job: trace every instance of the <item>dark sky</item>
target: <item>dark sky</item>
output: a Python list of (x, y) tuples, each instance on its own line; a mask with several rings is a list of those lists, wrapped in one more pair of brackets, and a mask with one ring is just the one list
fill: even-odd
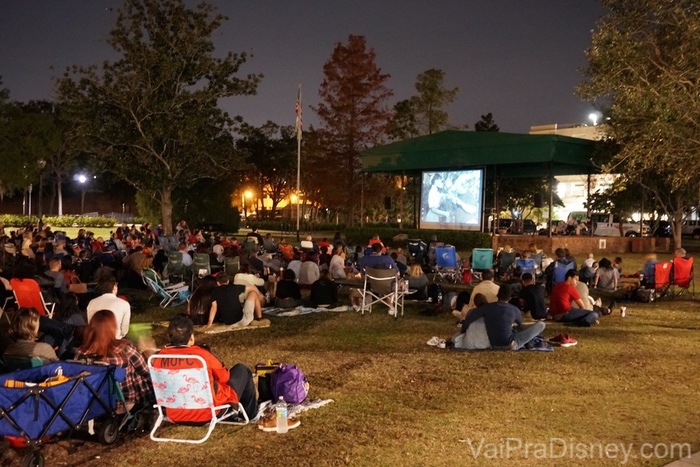
[[(429, 2), (390, 0), (294, 0), (213, 0), (230, 19), (217, 33), (216, 42), (218, 50), (253, 53), (242, 72), (265, 74), (256, 96), (232, 98), (223, 103), (226, 110), (258, 126), (268, 119), (280, 124), (293, 124), (297, 85), (303, 83), (304, 125), (319, 123), (309, 106), (317, 103), (323, 67), (337, 42), (346, 42), (349, 34), (366, 35), (368, 45), (376, 50), (378, 67), (391, 75), (388, 85), (395, 93), (390, 105), (415, 94), (415, 76), (430, 68), (445, 70), (447, 86), (461, 89), (456, 102), (449, 108), (451, 123), (473, 127), (483, 113), (492, 112), (501, 131), (526, 133), (531, 125), (554, 123), (583, 123), (594, 108), (574, 95), (574, 86), (582, 80), (580, 69), (586, 65), (584, 51), (590, 44), (591, 31), (604, 11), (595, 0), (434, 0)], [(48, 99), (53, 97), (52, 78), (69, 65), (96, 64), (115, 57), (105, 40), (117, 14), (113, 11), (121, 2), (104, 0), (3, 0), (0, 5), (0, 75), (13, 100)]]

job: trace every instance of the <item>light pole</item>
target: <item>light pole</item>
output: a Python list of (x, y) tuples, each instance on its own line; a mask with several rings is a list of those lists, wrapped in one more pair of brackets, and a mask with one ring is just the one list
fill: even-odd
[(32, 215), (32, 188), (33, 188), (32, 184), (29, 184), (28, 189), (28, 216), (31, 217)]
[(83, 174), (79, 174), (77, 177), (77, 180), (80, 184), (81, 189), (81, 193), (80, 214), (83, 215), (84, 213), (84, 200), (86, 188), (87, 176)]
[(250, 190), (246, 190), (243, 195), (242, 199), (243, 203), (244, 218), (244, 222), (247, 222), (247, 205), (248, 205), (250, 201), (246, 202), (246, 197), (249, 201), (252, 197), (252, 193)]
[(39, 182), (38, 205), (38, 216), (40, 220), (43, 216), (42, 196), (43, 192), (43, 171), (46, 165), (46, 161), (42, 159), (38, 161), (40, 171), (39, 172)]

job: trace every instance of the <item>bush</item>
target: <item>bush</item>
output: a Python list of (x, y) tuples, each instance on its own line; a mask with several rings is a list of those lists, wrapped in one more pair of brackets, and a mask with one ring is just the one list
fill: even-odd
[[(114, 227), (118, 222), (115, 218), (98, 216), (93, 217), (70, 215), (63, 216), (44, 216), (42, 219), (44, 224), (50, 225), (53, 229), (65, 227), (82, 227), (86, 228), (105, 227)], [(0, 215), (0, 221), (7, 227), (24, 227), (29, 224), (38, 225), (38, 217), (35, 216), (5, 215)]]
[(438, 230), (408, 229), (406, 228), (400, 229), (396, 227), (388, 227), (380, 225), (371, 225), (362, 227), (345, 229), (345, 233), (347, 240), (362, 245), (367, 244), (368, 240), (375, 234), (379, 235), (385, 245), (395, 247), (399, 246), (406, 247), (407, 242), (395, 242), (391, 239), (398, 234), (404, 234), (408, 235), (408, 239), (420, 239), (427, 243), (429, 242), (432, 235), (436, 235), (439, 241), (454, 246), (458, 250), (466, 251), (475, 248), (491, 248), (491, 236), (487, 233), (472, 231)]

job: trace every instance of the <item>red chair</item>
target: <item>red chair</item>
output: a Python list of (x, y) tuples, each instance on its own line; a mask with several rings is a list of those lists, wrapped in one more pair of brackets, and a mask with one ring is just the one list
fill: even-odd
[(53, 318), (55, 304), (45, 301), (37, 281), (30, 279), (16, 279), (12, 278), (10, 284), (18, 307), (33, 307), (42, 315)]
[(663, 297), (668, 293), (672, 283), (671, 278), (671, 274), (673, 267), (673, 262), (659, 262), (654, 265), (655, 273), (655, 286), (654, 284), (656, 298), (659, 299)]
[[(672, 273), (673, 281), (673, 297), (675, 298), (680, 296), (684, 291), (689, 290), (691, 283), (693, 284), (693, 288), (692, 295), (694, 296), (693, 265), (693, 257), (686, 258), (676, 257), (673, 260), (673, 275)], [(676, 293), (675, 289), (676, 286), (681, 289)]]

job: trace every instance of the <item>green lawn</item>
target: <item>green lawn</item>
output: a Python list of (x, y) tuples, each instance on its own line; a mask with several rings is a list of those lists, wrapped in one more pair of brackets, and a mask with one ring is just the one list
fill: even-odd
[[(601, 324), (592, 328), (574, 328), (548, 322), (546, 337), (568, 331), (579, 345), (550, 352), (458, 352), (426, 346), (431, 336), (449, 337), (456, 329), (453, 316), (425, 317), (418, 312), (427, 305), (411, 304), (397, 321), (380, 308), (365, 316), (353, 312), (316, 314), (290, 318), (273, 318), (271, 328), (196, 337), (209, 344), (228, 366), (240, 361), (252, 366), (266, 359), (295, 363), (304, 370), (311, 384), (310, 397), (335, 400), (330, 405), (301, 414), (301, 426), (285, 435), (263, 432), (254, 427), (219, 426), (203, 446), (152, 442), (148, 438), (132, 439), (110, 450), (99, 447), (70, 453), (66, 442), (47, 446), (48, 465), (90, 464), (145, 466), (226, 465), (257, 466), (278, 465), (429, 466), (486, 465), (618, 465), (627, 459), (628, 465), (664, 465), (681, 454), (700, 449), (700, 421), (698, 355), (700, 344), (700, 300), (682, 300), (628, 305), (626, 319), (617, 313), (601, 318)], [(135, 321), (147, 323), (168, 318), (185, 308), (163, 310), (145, 301), (147, 294), (134, 291)], [(632, 268), (642, 256), (625, 255), (623, 266)], [(168, 432), (188, 435), (198, 428), (170, 427)], [(165, 345), (165, 329), (153, 328), (158, 345)]]

